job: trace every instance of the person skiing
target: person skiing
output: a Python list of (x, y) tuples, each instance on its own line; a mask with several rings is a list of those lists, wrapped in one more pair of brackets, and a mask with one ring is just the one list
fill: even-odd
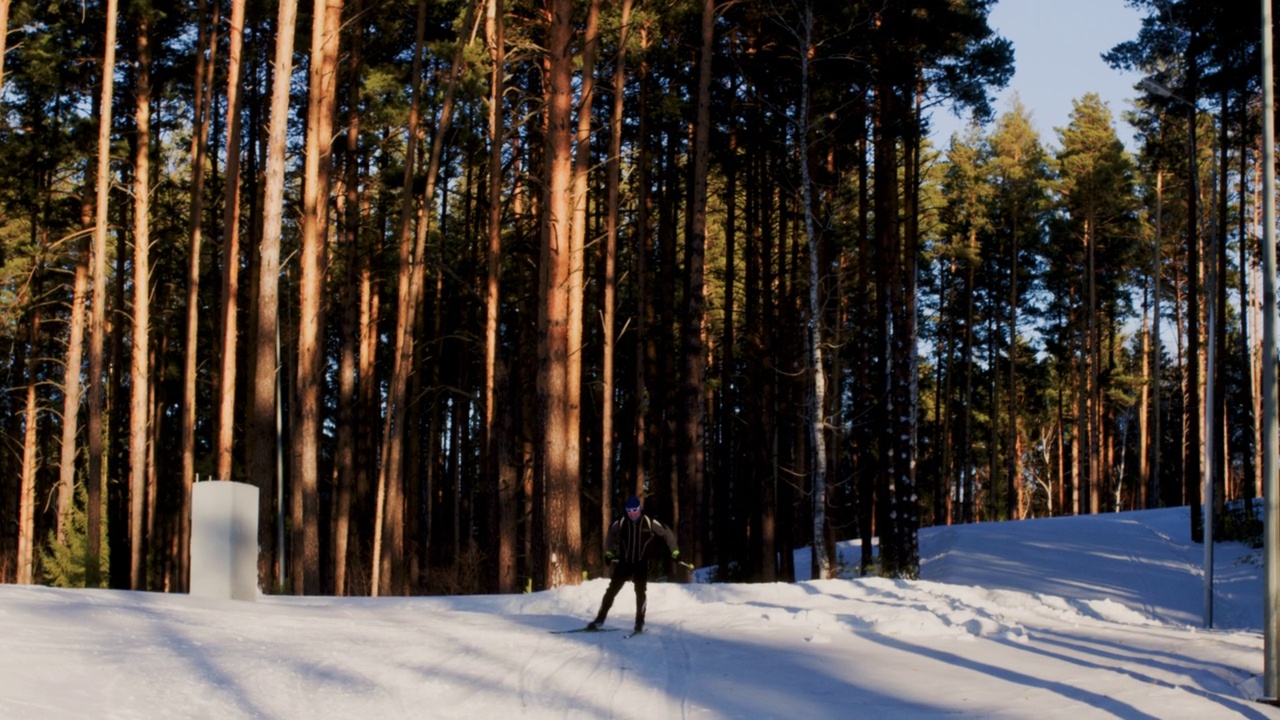
[(631, 496), (625, 502), (625, 515), (611, 524), (607, 532), (605, 560), (613, 566), (612, 576), (596, 617), (586, 626), (588, 631), (597, 631), (603, 625), (615, 597), (627, 579), (632, 580), (636, 595), (636, 613), (634, 633), (642, 633), (645, 620), (648, 567), (646, 554), (654, 537), (659, 536), (666, 542), (673, 560), (678, 560), (680, 553), (675, 535), (671, 529), (643, 513), (641, 502), (636, 496)]

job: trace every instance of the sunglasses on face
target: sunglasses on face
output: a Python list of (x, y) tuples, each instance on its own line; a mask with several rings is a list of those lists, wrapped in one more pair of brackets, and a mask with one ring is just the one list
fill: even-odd
[(626, 511), (629, 515), (636, 515), (640, 513), (641, 509), (642, 508), (637, 507), (633, 508), (627, 508)]

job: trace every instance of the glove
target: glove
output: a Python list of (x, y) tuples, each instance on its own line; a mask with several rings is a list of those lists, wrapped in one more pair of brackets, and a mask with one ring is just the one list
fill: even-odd
[(681, 554), (679, 550), (676, 550), (672, 552), (671, 556), (672, 560), (679, 560)]
[(614, 564), (618, 562), (618, 559), (615, 553), (611, 551), (606, 551), (604, 555), (606, 562), (610, 564)]

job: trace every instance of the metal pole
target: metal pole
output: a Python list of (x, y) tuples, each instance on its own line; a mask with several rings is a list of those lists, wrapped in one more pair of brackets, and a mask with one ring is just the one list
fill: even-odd
[(1277, 674), (1280, 666), (1277, 644), (1277, 622), (1280, 618), (1277, 602), (1280, 597), (1280, 561), (1277, 535), (1280, 510), (1280, 481), (1276, 474), (1277, 467), (1276, 306), (1274, 147), (1274, 102), (1272, 56), (1272, 21), (1271, 0), (1262, 0), (1263, 158), (1264, 178), (1263, 307), (1262, 388), (1263, 409), (1262, 466), (1265, 502), (1264, 513), (1265, 596), (1264, 601), (1264, 696), (1273, 702), (1280, 697)]

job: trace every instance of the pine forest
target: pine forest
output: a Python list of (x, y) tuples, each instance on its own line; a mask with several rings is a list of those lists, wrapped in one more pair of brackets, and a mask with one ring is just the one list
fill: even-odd
[[(1204, 504), (1225, 529), (1247, 534), (1250, 503), (1261, 495), (1262, 83), (1259, 3), (1128, 0), (1145, 15), (1139, 34), (1104, 54), (1109, 66), (1149, 78), (1134, 108), (1110, 108), (1093, 93), (1074, 99), (1070, 122), (1042, 137), (1019, 101), (995, 108), (991, 94), (1011, 81), (1017, 50), (987, 22), (995, 0), (86, 0), (0, 0), (0, 503), (0, 582), (186, 592), (194, 484), (230, 480), (258, 488), (259, 587), (266, 593), (357, 595), (520, 592), (576, 584), (603, 571), (603, 533), (631, 494), (676, 531), (684, 558), (728, 581), (793, 581), (793, 549), (812, 546), (813, 578), (836, 576), (836, 542), (867, 537), (857, 572), (918, 578), (920, 527), (1190, 505), (1193, 537), (1203, 540)], [(943, 144), (930, 137), (930, 120), (947, 112), (975, 120)], [(1116, 131), (1137, 128), (1133, 149)]]

